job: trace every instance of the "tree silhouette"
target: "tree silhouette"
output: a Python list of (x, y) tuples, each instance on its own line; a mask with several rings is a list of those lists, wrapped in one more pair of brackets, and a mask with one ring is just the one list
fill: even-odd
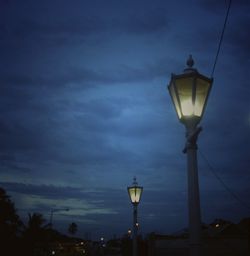
[(22, 223), (19, 217), (16, 212), (16, 210), (14, 206), (14, 203), (11, 201), (9, 196), (8, 196), (3, 188), (0, 188), (0, 210), (1, 208), (0, 215), (0, 232), (4, 232), (5, 237), (8, 234), (12, 235), (16, 235), (18, 231), (20, 231), (21, 226), (22, 228)]
[(40, 231), (42, 229), (43, 229), (47, 227), (43, 224), (45, 224), (45, 220), (42, 214), (38, 213), (36, 213), (30, 214), (29, 212), (29, 217), (27, 229), (33, 232)]
[(28, 221), (24, 234), (24, 236), (30, 240), (31, 241), (42, 241), (44, 237), (49, 225), (44, 223), (46, 222), (46, 221), (41, 213), (29, 213), (28, 216), (29, 217)]
[(27, 225), (23, 235), (24, 235), (24, 239), (25, 245), (26, 255), (37, 255), (39, 254), (37, 250), (41, 250), (41, 245), (44, 246), (48, 243), (49, 235), (48, 236), (49, 233), (48, 224), (45, 224), (46, 221), (41, 213), (29, 213), (28, 216), (29, 217)]
[(13, 203), (10, 198), (6, 193), (6, 191), (2, 188), (0, 188), (0, 238), (1, 244), (0, 249), (0, 254), (3, 255), (1, 251), (6, 252), (7, 249), (9, 253), (10, 256), (12, 252), (14, 255), (14, 250), (17, 248), (18, 238), (22, 230), (23, 226), (23, 224), (16, 212), (16, 210)]
[(72, 235), (73, 235), (77, 232), (77, 228), (78, 228), (76, 223), (72, 222), (69, 226), (68, 228), (68, 232)]

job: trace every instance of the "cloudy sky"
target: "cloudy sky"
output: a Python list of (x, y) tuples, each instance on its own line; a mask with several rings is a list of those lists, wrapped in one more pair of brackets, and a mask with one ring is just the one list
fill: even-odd
[[(12, 198), (20, 215), (25, 220), (29, 212), (41, 212), (48, 221), (52, 210), (54, 210), (53, 225), (61, 231), (66, 231), (69, 222), (78, 223), (78, 235), (89, 234), (93, 237), (119, 235), (126, 233), (132, 222), (132, 209), (126, 189), (135, 176), (145, 190), (139, 207), (139, 221), (143, 235), (149, 232), (170, 233), (187, 226), (187, 187), (186, 156), (182, 152), (185, 141), (185, 129), (178, 120), (166, 87), (172, 73), (182, 73), (189, 53), (193, 55), (195, 66), (201, 73), (210, 77), (227, 7), (229, 1), (205, 0), (134, 1), (96, 0), (35, 0), (0, 0), (0, 116), (0, 184)], [(214, 75), (214, 82), (202, 124), (204, 129), (200, 135), (198, 152), (202, 219), (207, 223), (212, 222), (214, 218), (223, 218), (238, 222), (241, 218), (250, 216), (250, 100), (249, 74), (250, 70), (250, 5), (248, 0), (233, 0), (221, 50)], [(234, 198), (216, 178), (202, 155), (208, 160), (214, 171), (226, 185), (242, 202)]]

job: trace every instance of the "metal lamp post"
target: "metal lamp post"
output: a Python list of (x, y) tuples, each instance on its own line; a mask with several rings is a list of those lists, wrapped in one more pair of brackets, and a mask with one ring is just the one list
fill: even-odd
[(198, 125), (202, 118), (206, 105), (210, 90), (211, 90), (213, 80), (205, 76), (200, 74), (197, 70), (193, 68), (194, 62), (191, 55), (187, 61), (187, 67), (182, 74), (178, 75), (172, 74), (170, 82), (168, 86), (169, 92), (176, 110), (180, 122), (184, 124), (186, 128), (186, 144), (183, 152), (187, 154), (188, 188), (189, 224), (189, 233), (190, 255), (195, 256), (201, 256), (201, 217), (200, 210), (199, 187), (198, 175), (197, 158), (197, 143), (198, 136), (202, 129)]
[(67, 208), (63, 209), (51, 209), (50, 216), (50, 220), (49, 225), (52, 230), (53, 224), (52, 221), (53, 223), (53, 218), (54, 212), (65, 211), (69, 211), (69, 209)]
[(131, 203), (133, 204), (133, 256), (137, 256), (137, 235), (139, 224), (138, 226), (137, 217), (137, 207), (140, 201), (141, 195), (142, 195), (143, 187), (139, 186), (136, 180), (136, 178), (134, 178), (134, 182), (133, 182), (132, 186), (131, 186), (127, 188), (129, 196), (130, 196)]

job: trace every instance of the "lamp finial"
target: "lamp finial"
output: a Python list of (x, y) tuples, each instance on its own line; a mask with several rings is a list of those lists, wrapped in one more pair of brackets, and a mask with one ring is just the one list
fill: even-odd
[(136, 176), (134, 176), (133, 181), (133, 185), (138, 185), (137, 181), (136, 180)]
[(194, 64), (194, 61), (191, 54), (190, 54), (188, 59), (186, 63), (189, 68), (192, 68)]
[(193, 69), (194, 61), (191, 54), (190, 54), (188, 59), (187, 59), (186, 63), (188, 67), (184, 69), (184, 73), (191, 73), (189, 72), (194, 73), (194, 72), (197, 73), (199, 72), (194, 68)]

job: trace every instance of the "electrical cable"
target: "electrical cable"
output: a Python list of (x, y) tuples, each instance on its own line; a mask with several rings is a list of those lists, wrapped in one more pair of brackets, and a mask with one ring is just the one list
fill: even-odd
[(211, 74), (211, 77), (213, 77), (215, 69), (218, 59), (219, 54), (221, 47), (223, 39), (226, 26), (229, 14), (229, 13), (231, 6), (231, 2), (233, 1), (229, 0), (229, 2), (225, 18), (222, 30), (220, 37), (220, 38), (216, 54), (214, 63)]
[(223, 186), (226, 191), (235, 199), (243, 206), (249, 210), (250, 210), (250, 206), (243, 201), (232, 191), (218, 175), (213, 167), (205, 156), (202, 152), (201, 150), (197, 151), (199, 152), (201, 156), (207, 164), (209, 168), (209, 169), (212, 173)]

